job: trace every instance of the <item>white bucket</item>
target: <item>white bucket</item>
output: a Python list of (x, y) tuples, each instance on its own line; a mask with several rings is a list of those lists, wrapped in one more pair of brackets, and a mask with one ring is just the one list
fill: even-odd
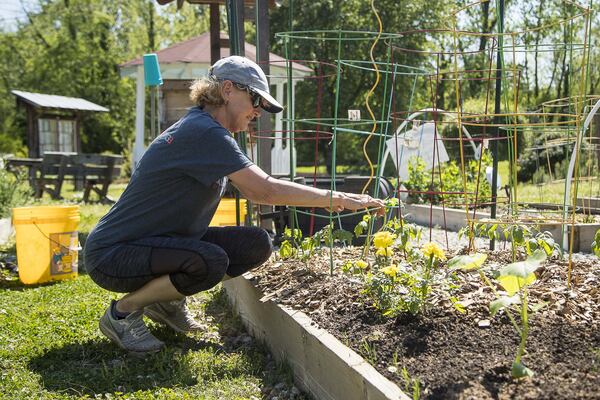
[(0, 219), (0, 245), (7, 243), (14, 234), (14, 229), (12, 225), (11, 218), (4, 218)]

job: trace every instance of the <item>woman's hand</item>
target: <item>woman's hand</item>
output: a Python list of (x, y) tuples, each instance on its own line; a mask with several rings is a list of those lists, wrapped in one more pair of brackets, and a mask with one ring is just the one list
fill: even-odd
[(377, 199), (365, 194), (359, 194), (340, 192), (334, 192), (333, 197), (333, 207), (325, 207), (326, 210), (336, 212), (340, 212), (346, 209), (353, 211), (364, 209), (376, 209), (377, 215), (381, 216), (385, 214), (385, 203), (382, 199)]

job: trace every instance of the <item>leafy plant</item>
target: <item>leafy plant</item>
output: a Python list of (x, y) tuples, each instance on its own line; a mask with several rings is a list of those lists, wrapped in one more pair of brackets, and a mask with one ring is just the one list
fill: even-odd
[(322, 242), (326, 247), (335, 244), (336, 242), (351, 243), (352, 237), (351, 233), (342, 229), (333, 230), (333, 222), (311, 236), (303, 238), (302, 233), (300, 229), (291, 229), (286, 227), (284, 231), (282, 244), (280, 244), (279, 253), (280, 257), (284, 260), (297, 257), (304, 262), (308, 261), (321, 247)]
[[(386, 211), (383, 225), (379, 232), (389, 232), (396, 239), (395, 243), (400, 251), (408, 258), (412, 255), (413, 250), (409, 243), (412, 241), (420, 241), (421, 238), (422, 228), (399, 219), (395, 217), (387, 219), (390, 211), (393, 207), (402, 207), (397, 198), (390, 198), (386, 200)], [(366, 214), (354, 229), (354, 235), (358, 237), (369, 231), (369, 225), (372, 221), (373, 216)], [(371, 236), (367, 236), (363, 253), (366, 258), (371, 240)]]
[(431, 202), (433, 204), (437, 204), (443, 199), (447, 202), (461, 203), (465, 201), (465, 194), (451, 194), (441, 195), (440, 192), (461, 193), (467, 193), (466, 200), (470, 203), (475, 203), (475, 192), (478, 200), (489, 198), (491, 194), (491, 189), (485, 175), (486, 166), (491, 165), (492, 158), (488, 152), (484, 152), (481, 160), (471, 160), (465, 164), (463, 180), (463, 172), (456, 161), (451, 161), (435, 168), (433, 177), (431, 171), (427, 171), (426, 163), (419, 157), (410, 158), (408, 167), (409, 177), (403, 183), (408, 191), (408, 200), (415, 203)]
[(279, 252), (280, 257), (284, 260), (291, 258), (296, 257), (298, 253), (298, 244), (302, 238), (302, 233), (300, 229), (291, 229), (287, 227), (284, 229), (283, 240), (280, 245)]
[(395, 242), (398, 248), (406, 257), (410, 261), (414, 256), (414, 249), (410, 243), (414, 241), (418, 242), (421, 240), (422, 232), (422, 228), (416, 225), (411, 224), (394, 217), (385, 224), (383, 228), (394, 234), (398, 238)]
[(402, 182), (408, 191), (408, 201), (416, 203), (422, 203), (428, 201), (436, 204), (439, 200), (436, 195), (432, 195), (425, 193), (431, 191), (435, 191), (435, 182), (432, 182), (432, 178), (431, 173), (428, 173), (426, 165), (423, 159), (419, 157), (413, 157), (409, 160), (408, 169), (408, 179)]
[(25, 181), (26, 176), (24, 173), (16, 176), (0, 168), (0, 218), (4, 218), (10, 216), (11, 208), (26, 204), (31, 195), (31, 190)]
[[(496, 274), (496, 282), (505, 290), (507, 295), (500, 295), (486, 276), (481, 268), (487, 256), (483, 254), (466, 255), (456, 257), (447, 264), (450, 269), (461, 269), (465, 271), (477, 270), (485, 283), (489, 286), (496, 297), (490, 304), (490, 313), (494, 317), (500, 310), (504, 310), (521, 339), (511, 371), (513, 378), (521, 378), (533, 375), (533, 371), (523, 365), (521, 360), (525, 350), (525, 345), (529, 330), (529, 308), (534, 312), (543, 307), (545, 303), (536, 304), (532, 306), (528, 304), (528, 297), (527, 288), (536, 281), (535, 271), (546, 259), (547, 255), (544, 250), (538, 249), (524, 261), (509, 264), (499, 269)], [(518, 324), (511, 311), (513, 307), (520, 316), (520, 325)]]
[(440, 246), (431, 242), (424, 245), (421, 251), (425, 257), (425, 264), (424, 273), (421, 281), (420, 302), (424, 308), (425, 307), (427, 298), (431, 290), (430, 283), (431, 285), (432, 276), (434, 268), (439, 267), (439, 263), (446, 260), (446, 256)]
[(444, 292), (449, 292), (452, 288), (447, 271), (441, 270), (441, 262), (446, 259), (443, 251), (437, 244), (427, 243), (422, 247), (420, 252), (413, 252), (413, 258), (410, 263), (397, 264), (393, 258), (394, 253), (389, 251), (389, 236), (382, 235), (374, 240), (377, 247), (374, 268), (357, 270), (355, 266), (349, 265), (345, 270), (357, 272), (364, 280), (364, 287), (362, 292), (372, 301), (372, 305), (385, 316), (392, 317), (404, 312), (416, 315), (426, 311), (430, 302), (430, 298), (434, 287)]
[[(375, 216), (369, 214), (365, 214), (360, 222), (355, 226), (354, 230), (354, 234), (357, 238), (365, 233), (366, 233), (366, 238), (363, 249), (363, 257), (366, 257), (371, 243), (371, 236), (372, 228)], [(391, 230), (388, 226), (388, 219), (391, 214), (393, 209), (398, 207), (402, 207), (402, 205), (397, 198), (392, 197), (385, 200), (385, 209), (383, 225), (381, 231), (387, 230)], [(397, 217), (395, 217), (391, 220), (397, 220)]]
[(355, 275), (357, 275), (365, 273), (368, 271), (369, 267), (368, 263), (362, 260), (350, 260), (343, 264), (342, 269), (343, 272)]
[[(522, 357), (525, 351), (526, 342), (529, 331), (529, 309), (527, 288), (536, 281), (535, 270), (546, 260), (546, 253), (542, 250), (538, 249), (524, 261), (517, 262), (507, 265), (500, 269), (496, 279), (506, 292), (508, 294), (495, 300), (490, 303), (490, 311), (493, 316), (503, 309), (515, 308), (520, 313), (520, 327), (511, 316), (511, 321), (515, 329), (520, 336), (520, 343), (511, 370), (512, 377), (517, 379), (529, 376), (533, 376), (533, 371), (526, 367), (522, 362)], [(532, 307), (532, 312), (544, 306), (544, 303)]]
[(474, 223), (471, 231), (468, 226), (462, 228), (459, 232), (459, 238), (465, 235), (471, 237), (476, 236), (483, 237), (487, 237), (491, 240), (500, 240), (498, 239), (511, 240), (513, 247), (513, 261), (516, 257), (516, 251), (519, 247), (528, 255), (532, 255), (536, 250), (541, 249), (545, 252), (547, 256), (552, 256), (555, 252), (559, 252), (560, 248), (559, 244), (555, 242), (552, 234), (546, 231), (541, 232), (537, 229), (521, 224), (512, 224), (490, 223), (480, 222), (482, 223)]
[(600, 258), (600, 228), (595, 234), (594, 240), (591, 247), (594, 254), (599, 258)]

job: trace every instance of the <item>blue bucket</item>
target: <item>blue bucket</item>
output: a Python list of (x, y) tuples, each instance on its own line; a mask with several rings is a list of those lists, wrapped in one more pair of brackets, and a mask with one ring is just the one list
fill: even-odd
[(163, 81), (161, 76), (159, 64), (157, 54), (153, 53), (143, 55), (144, 70), (145, 86), (153, 86), (162, 85)]

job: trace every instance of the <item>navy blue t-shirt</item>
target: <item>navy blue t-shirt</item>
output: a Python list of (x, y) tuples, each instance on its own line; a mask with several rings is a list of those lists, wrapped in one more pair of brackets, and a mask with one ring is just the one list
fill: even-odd
[(228, 175), (253, 164), (243, 153), (230, 133), (207, 113), (195, 106), (181, 119), (154, 140), (143, 155), (124, 193), (92, 231), (86, 241), (85, 250), (86, 257), (94, 255), (115, 244), (143, 238), (159, 236), (200, 238), (204, 235), (224, 192)]

